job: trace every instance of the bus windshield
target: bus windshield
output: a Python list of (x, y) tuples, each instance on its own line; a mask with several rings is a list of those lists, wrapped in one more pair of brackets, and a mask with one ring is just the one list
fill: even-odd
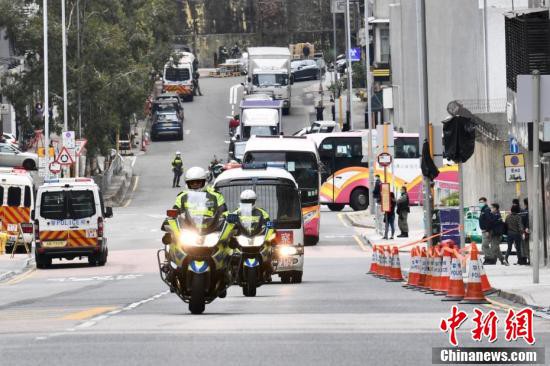
[(306, 204), (310, 203), (314, 203), (318, 201), (319, 183), (319, 173), (318, 166), (315, 154), (310, 152), (300, 151), (263, 152), (253, 151), (249, 151), (245, 158), (245, 163), (264, 163), (281, 164), (295, 179), (302, 193), (302, 203)]

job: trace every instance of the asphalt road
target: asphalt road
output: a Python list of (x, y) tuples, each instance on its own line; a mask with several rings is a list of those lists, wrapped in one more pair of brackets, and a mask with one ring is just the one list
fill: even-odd
[[(184, 364), (223, 365), (426, 365), (431, 364), (431, 348), (448, 346), (448, 336), (437, 330), (441, 317), (449, 317), (451, 304), (442, 302), (437, 297), (403, 289), (399, 284), (387, 282), (365, 275), (370, 263), (370, 251), (356, 242), (354, 229), (345, 225), (337, 214), (323, 210), (321, 222), (321, 240), (316, 247), (307, 247), (303, 284), (283, 285), (278, 282), (259, 288), (257, 298), (244, 298), (239, 288), (231, 288), (227, 298), (214, 301), (201, 316), (190, 315), (185, 304), (167, 290), (158, 275), (155, 253), (160, 243), (160, 225), (166, 208), (172, 205), (178, 190), (171, 188), (170, 160), (176, 150), (182, 151), (185, 166), (199, 165), (206, 166), (214, 154), (225, 157), (227, 149), (228, 88), (239, 79), (201, 79), (204, 96), (186, 105), (185, 138), (184, 142), (154, 142), (147, 153), (136, 160), (133, 191), (123, 207), (115, 209), (115, 217), (108, 222), (110, 254), (106, 267), (88, 267), (86, 261), (56, 262), (51, 269), (34, 271), (0, 285), (0, 365), (157, 365), (166, 362)], [(291, 131), (304, 127), (308, 118), (304, 106), (310, 103), (310, 95), (303, 97), (299, 89), (310, 86), (310, 82), (296, 83), (292, 114), (284, 121)], [(550, 345), (550, 324), (536, 319), (534, 327), (538, 346)], [(458, 335), (465, 346), (489, 346), (488, 342), (476, 343), (470, 340), (471, 323), (467, 321)], [(501, 318), (499, 339), (494, 345), (506, 346), (503, 329), (504, 315), (499, 306), (480, 306), (484, 311), (496, 310)], [(472, 315), (473, 305), (460, 305), (461, 309)], [(521, 340), (511, 346), (524, 346)]]

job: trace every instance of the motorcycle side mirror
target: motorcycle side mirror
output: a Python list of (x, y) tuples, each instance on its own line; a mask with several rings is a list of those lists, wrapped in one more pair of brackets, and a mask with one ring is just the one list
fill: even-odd
[(167, 218), (168, 217), (173, 218), (177, 218), (178, 214), (178, 211), (175, 209), (170, 209), (166, 211)]
[(238, 221), (238, 216), (239, 215), (231, 213), (233, 214), (228, 214), (227, 219), (226, 218), (227, 223), (232, 224), (236, 224)]

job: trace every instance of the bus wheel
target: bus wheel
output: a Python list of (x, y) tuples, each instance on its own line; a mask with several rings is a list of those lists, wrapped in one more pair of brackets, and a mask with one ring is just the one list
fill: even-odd
[(369, 200), (368, 194), (368, 190), (364, 188), (356, 188), (352, 193), (350, 199), (350, 206), (351, 206), (353, 210), (357, 211), (361, 210), (365, 210), (368, 208)]
[(327, 204), (328, 208), (332, 211), (341, 211), (346, 206), (342, 204)]
[(317, 236), (305, 236), (304, 240), (305, 242), (304, 244), (307, 246), (313, 246), (317, 244), (319, 240), (319, 237)]

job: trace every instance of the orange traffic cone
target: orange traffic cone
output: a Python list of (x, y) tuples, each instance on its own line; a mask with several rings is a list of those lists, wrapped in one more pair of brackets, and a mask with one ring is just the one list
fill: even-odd
[(442, 265), (442, 261), (441, 244), (434, 247), (433, 254), (434, 252), (433, 261), (433, 267), (432, 280), (430, 286), (431, 291), (435, 295), (444, 295), (444, 293), (440, 291), (441, 279)]
[(480, 278), (481, 282), (481, 286), (482, 290), (485, 295), (489, 295), (498, 291), (492, 287), (489, 281), (486, 273), (483, 266), (481, 259), (479, 257), (478, 261), (481, 269), (481, 274)]
[(419, 279), (419, 271), (418, 264), (420, 261), (418, 255), (418, 249), (417, 247), (413, 247), (411, 251), (411, 263), (408, 275), (408, 279), (406, 284), (402, 285), (407, 288), (413, 288), (417, 287)]
[(389, 246), (385, 246), (384, 249), (384, 255), (385, 259), (384, 266), (384, 270), (383, 277), (387, 279), (390, 277), (391, 269), (391, 257), (390, 248)]
[(466, 288), (466, 293), (464, 298), (461, 303), (478, 304), (484, 304), (489, 303), (486, 299), (483, 293), (481, 283), (481, 270), (480, 263), (478, 257), (478, 253), (477, 246), (475, 243), (471, 245), (471, 251), (468, 272), (468, 282)]
[(416, 290), (421, 290), (425, 287), (426, 279), (428, 268), (427, 258), (426, 251), (425, 247), (421, 247), (421, 251), (419, 263), (419, 278)]
[(377, 247), (375, 244), (373, 247), (373, 251), (371, 261), (371, 265), (368, 274), (373, 274), (377, 273), (378, 262), (377, 253)]
[(382, 277), (383, 272), (384, 268), (384, 259), (385, 261), (383, 249), (381, 246), (377, 246), (377, 267), (375, 277)]
[(450, 274), (451, 270), (451, 251), (453, 247), (447, 244), (442, 249), (443, 253), (441, 273), (440, 281), (440, 285), (438, 290), (442, 295), (446, 295), (449, 287)]
[(391, 266), (390, 273), (388, 280), (389, 281), (395, 282), (399, 282), (403, 281), (399, 256), (399, 251), (397, 245), (392, 248)]
[(462, 269), (460, 261), (456, 255), (456, 251), (453, 249), (450, 254), (451, 254), (451, 265), (449, 282), (449, 286), (447, 291), (447, 295), (441, 301), (461, 301), (464, 297), (465, 293), (465, 289), (463, 280)]
[(430, 289), (432, 279), (433, 263), (433, 247), (429, 247), (426, 254), (427, 254), (426, 261), (426, 278), (423, 286), (421, 286), (421, 291), (430, 293), (428, 292), (432, 291)]

